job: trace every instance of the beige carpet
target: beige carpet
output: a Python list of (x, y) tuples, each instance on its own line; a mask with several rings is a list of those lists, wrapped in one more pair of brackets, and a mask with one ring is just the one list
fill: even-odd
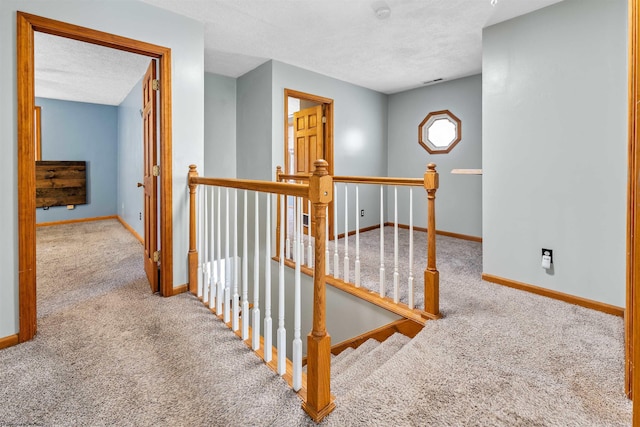
[[(142, 268), (142, 246), (115, 221), (38, 228), (38, 289), (39, 333), (33, 341), (0, 351), (0, 425), (83, 426), (121, 425), (142, 426), (283, 426), (310, 425), (295, 394), (194, 298), (185, 294), (169, 299), (151, 295)], [(338, 383), (337, 409), (322, 424), (332, 426), (358, 425), (439, 426), (451, 425), (504, 426), (604, 426), (631, 425), (631, 404), (623, 395), (623, 320), (615, 317), (480, 281), (480, 245), (439, 236), (439, 266), (442, 276), (442, 306), (447, 318), (429, 323), (420, 334), (373, 370), (366, 358), (351, 360), (361, 374), (334, 380)], [(347, 378), (363, 377), (349, 388)]]

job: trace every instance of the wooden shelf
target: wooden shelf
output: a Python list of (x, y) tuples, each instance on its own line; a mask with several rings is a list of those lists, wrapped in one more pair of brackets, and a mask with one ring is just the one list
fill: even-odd
[(473, 175), (482, 175), (482, 169), (452, 169), (451, 173), (454, 174)]

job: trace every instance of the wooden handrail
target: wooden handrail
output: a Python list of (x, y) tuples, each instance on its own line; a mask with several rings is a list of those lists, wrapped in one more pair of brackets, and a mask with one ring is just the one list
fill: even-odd
[[(282, 173), (277, 174), (277, 178), (278, 182), (295, 180), (296, 181), (309, 181), (309, 180), (312, 175), (313, 174), (285, 174), (281, 172)], [(281, 166), (277, 166), (277, 170), (278, 169), (281, 171)]]
[(304, 184), (299, 184), (253, 180), (241, 179), (232, 179), (203, 177), (189, 177), (189, 185), (193, 184), (197, 184), (233, 188), (254, 191), (281, 194), (298, 197), (308, 197), (308, 185)]
[[(414, 186), (419, 187), (424, 185), (423, 179), (419, 178), (386, 177), (353, 176), (333, 176), (333, 182), (346, 183), (353, 183), (370, 184), (385, 185), (408, 186)], [(279, 173), (276, 178), (277, 182), (288, 181), (308, 181), (311, 175), (303, 174), (287, 174)]]
[(332, 181), (343, 183), (354, 183), (371, 184), (384, 185), (407, 186), (423, 186), (424, 182), (421, 178), (381, 177), (352, 176), (334, 176)]

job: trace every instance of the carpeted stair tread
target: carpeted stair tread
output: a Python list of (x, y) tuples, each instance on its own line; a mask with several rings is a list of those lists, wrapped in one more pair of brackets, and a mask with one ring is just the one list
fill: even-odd
[(340, 373), (333, 378), (332, 385), (332, 390), (337, 394), (342, 395), (352, 388), (357, 386), (361, 381), (374, 374), (378, 368), (385, 364), (389, 360), (406, 344), (411, 341), (409, 338), (399, 333), (396, 333), (351, 364), (351, 365), (342, 369)]
[(344, 352), (340, 353), (332, 362), (331, 371), (331, 377), (334, 378), (341, 373), (341, 370), (348, 369), (350, 365), (368, 353), (380, 344), (376, 339), (370, 339), (361, 345), (356, 349), (354, 349), (344, 356), (343, 355)]
[(345, 348), (342, 352), (337, 355), (332, 355), (332, 366), (336, 363), (341, 359), (352, 353), (355, 349), (351, 347)]

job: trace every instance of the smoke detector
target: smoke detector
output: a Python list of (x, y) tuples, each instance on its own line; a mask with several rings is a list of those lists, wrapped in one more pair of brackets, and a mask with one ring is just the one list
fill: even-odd
[(391, 12), (391, 10), (389, 6), (383, 1), (378, 1), (374, 3), (373, 2), (372, 7), (373, 9), (377, 18), (383, 20), (381, 19), (386, 19), (390, 16)]

